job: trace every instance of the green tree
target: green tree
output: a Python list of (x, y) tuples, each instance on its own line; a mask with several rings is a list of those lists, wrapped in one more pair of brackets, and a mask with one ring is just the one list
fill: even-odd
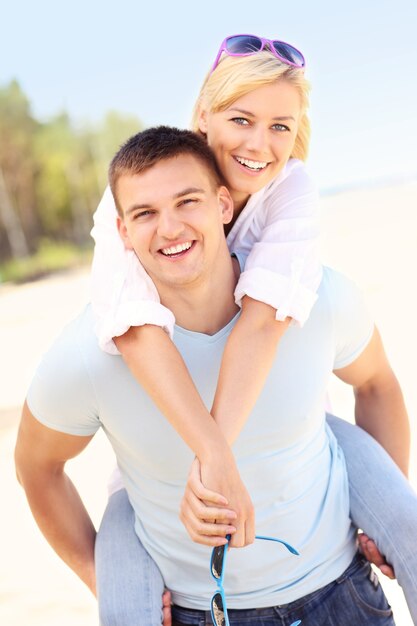
[(132, 135), (140, 131), (143, 127), (140, 121), (137, 117), (130, 115), (124, 115), (115, 111), (109, 111), (106, 115), (102, 123), (97, 130), (93, 146), (93, 150), (95, 157), (97, 180), (102, 191), (107, 184), (107, 172), (109, 164), (113, 156), (120, 146)]
[(0, 259), (4, 260), (10, 257), (23, 257), (36, 250), (41, 240), (49, 239), (72, 242), (83, 245), (90, 241), (89, 234), (92, 224), (92, 214), (96, 208), (106, 185), (108, 165), (114, 153), (127, 138), (140, 130), (141, 124), (137, 118), (112, 111), (107, 114), (102, 122), (96, 125), (87, 124), (75, 126), (67, 113), (63, 112), (42, 123), (35, 120), (31, 112), (30, 102), (16, 80), (0, 89)]
[(39, 230), (35, 206), (34, 173), (33, 141), (37, 124), (32, 116), (29, 101), (16, 80), (14, 80), (0, 90), (0, 217), (3, 240), (6, 245), (2, 247), (3, 257), (8, 252), (15, 256), (24, 256), (35, 240)]

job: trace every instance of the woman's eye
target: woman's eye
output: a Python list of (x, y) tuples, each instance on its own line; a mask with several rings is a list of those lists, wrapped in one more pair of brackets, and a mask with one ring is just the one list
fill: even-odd
[(271, 127), (275, 130), (280, 131), (286, 131), (290, 132), (290, 128), (288, 126), (281, 124), (275, 124)]
[(241, 117), (236, 117), (230, 120), (239, 125), (249, 125), (249, 121), (245, 118)]

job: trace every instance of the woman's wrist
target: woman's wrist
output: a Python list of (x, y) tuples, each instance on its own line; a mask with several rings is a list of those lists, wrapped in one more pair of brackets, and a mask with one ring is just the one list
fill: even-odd
[(202, 464), (217, 462), (220, 458), (224, 461), (227, 459), (234, 459), (233, 454), (229, 445), (219, 428), (216, 425), (217, 435), (213, 437), (201, 438), (204, 439), (201, 443), (202, 444), (196, 452), (197, 457)]

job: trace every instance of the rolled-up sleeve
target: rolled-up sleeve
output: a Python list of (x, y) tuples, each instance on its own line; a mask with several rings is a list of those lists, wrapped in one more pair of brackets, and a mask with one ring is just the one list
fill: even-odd
[(245, 295), (268, 304), (276, 309), (276, 320), (283, 320), (288, 317), (301, 326), (305, 323), (317, 298), (316, 292), (322, 277), (322, 268), (319, 251), (319, 222), (318, 195), (315, 187), (300, 161), (290, 162), (288, 175), (284, 179), (274, 181), (271, 186), (259, 200), (260, 206), (256, 208), (256, 227), (247, 229), (246, 237), (255, 239), (247, 258), (246, 264), (235, 291), (236, 302), (240, 305), (242, 299)]
[(108, 186), (94, 216), (94, 226), (91, 232), (95, 245), (91, 279), (91, 301), (95, 322), (94, 327), (101, 349), (110, 354), (120, 354), (114, 343), (113, 338), (124, 334), (130, 327), (150, 324), (161, 326), (172, 338), (175, 321), (173, 313), (160, 303), (160, 299), (154, 283), (141, 264), (135, 253), (130, 250), (125, 250), (117, 229), (117, 212), (111, 191)]

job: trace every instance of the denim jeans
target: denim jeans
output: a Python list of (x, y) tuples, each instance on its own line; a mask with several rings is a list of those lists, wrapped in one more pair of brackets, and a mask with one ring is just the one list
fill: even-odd
[(101, 626), (158, 626), (162, 620), (162, 595), (164, 591), (164, 583), (159, 568), (143, 547), (134, 529), (134, 513), (124, 489), (113, 494), (110, 498), (96, 538), (95, 553), (99, 614)]
[(327, 415), (327, 421), (344, 453), (349, 480), (350, 516), (355, 526), (363, 530), (373, 539), (388, 562), (393, 565), (398, 583), (402, 588), (414, 624), (417, 625), (417, 495), (401, 472), (386, 452), (373, 438), (360, 428), (334, 416)]
[[(345, 455), (349, 478), (351, 518), (356, 526), (366, 531), (376, 542), (381, 551), (393, 565), (399, 583), (403, 588), (413, 622), (417, 626), (417, 551), (414, 546), (417, 533), (417, 496), (391, 459), (376, 441), (359, 428), (332, 416), (328, 416), (328, 421)], [(125, 491), (121, 490), (112, 495), (106, 508), (96, 542), (96, 562), (99, 610), (102, 626), (145, 626), (161, 624), (161, 598), (164, 586), (160, 571), (144, 549), (134, 531), (134, 516)]]
[[(289, 604), (261, 609), (243, 610), (229, 610), (228, 615), (231, 626), (289, 626), (297, 620), (301, 619), (306, 626), (357, 626), (363, 625), (370, 626), (395, 626), (391, 610), (380, 585), (370, 566), (362, 557), (356, 556), (348, 568), (337, 580), (314, 592)], [(213, 624), (209, 612), (200, 611), (174, 606), (172, 612), (173, 626), (208, 626)]]

